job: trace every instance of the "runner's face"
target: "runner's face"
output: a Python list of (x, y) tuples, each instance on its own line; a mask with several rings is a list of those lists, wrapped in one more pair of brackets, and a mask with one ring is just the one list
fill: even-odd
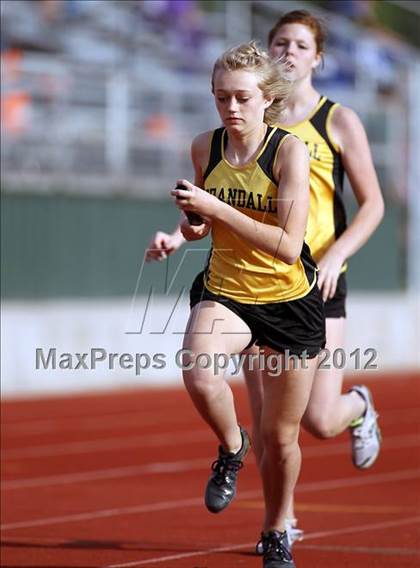
[(245, 132), (263, 123), (265, 110), (272, 102), (265, 99), (262, 91), (258, 85), (260, 78), (256, 72), (241, 70), (227, 71), (229, 70), (218, 69), (215, 73), (213, 85), (216, 107), (224, 126), (230, 131)]
[(288, 77), (294, 81), (308, 77), (319, 64), (321, 60), (321, 55), (317, 53), (315, 38), (310, 28), (305, 25), (297, 23), (290, 23), (282, 26), (278, 29), (269, 47), (271, 57), (284, 58), (290, 66)]

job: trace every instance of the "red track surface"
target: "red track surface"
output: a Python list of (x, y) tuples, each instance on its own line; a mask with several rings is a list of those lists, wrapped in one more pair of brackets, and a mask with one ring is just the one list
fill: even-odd
[[(202, 503), (203, 490), (216, 449), (215, 439), (196, 414), (183, 389), (163, 389), (3, 403), (2, 567), (115, 567), (162, 566), (166, 568), (248, 568), (261, 566), (261, 560), (252, 553), (259, 532), (263, 507), (259, 481), (253, 457), (240, 474), (238, 499), (221, 515), (208, 514)], [(420, 456), (420, 375), (369, 378), (380, 413), (384, 442), (383, 451), (376, 465), (369, 471), (359, 472), (351, 465), (347, 434), (330, 441), (319, 441), (302, 432), (303, 466), (297, 492), (297, 515), (307, 538), (295, 546), (295, 558), (298, 568), (349, 568), (420, 567)], [(243, 387), (234, 386), (239, 414), (243, 423), (250, 421)]]

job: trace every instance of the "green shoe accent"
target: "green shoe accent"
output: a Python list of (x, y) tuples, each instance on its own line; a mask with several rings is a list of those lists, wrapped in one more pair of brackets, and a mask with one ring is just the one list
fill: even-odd
[(364, 419), (364, 415), (360, 417), (355, 419), (351, 422), (349, 426), (350, 428), (354, 428), (361, 425), (363, 423)]

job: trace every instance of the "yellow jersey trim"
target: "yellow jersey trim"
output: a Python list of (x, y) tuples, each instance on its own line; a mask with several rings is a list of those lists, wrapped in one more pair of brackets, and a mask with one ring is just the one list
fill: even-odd
[(299, 126), (300, 126), (306, 122), (310, 121), (322, 106), (327, 99), (327, 97), (325, 96), (321, 96), (317, 104), (313, 110), (304, 118), (296, 123), (284, 125), (282, 123), (278, 123), (279, 128), (290, 129), (295, 128)]
[[(274, 127), (269, 133), (269, 126), (267, 126), (267, 130), (264, 136), (265, 136), (264, 144), (263, 145), (255, 158), (239, 166), (233, 164), (226, 158), (225, 153), (225, 146), (227, 134), (227, 129), (224, 130), (221, 142), (221, 149), (222, 159), (227, 165), (229, 167), (235, 170), (243, 170), (252, 166), (256, 164), (258, 160), (262, 155), (265, 151), (268, 144), (275, 132)], [(280, 146), (282, 141), (281, 141), (279, 145)]]
[(333, 147), (338, 154), (342, 153), (341, 152), (341, 151), (331, 132), (330, 126), (333, 115), (335, 111), (340, 105), (339, 103), (335, 103), (331, 108), (328, 115), (326, 122), (326, 131), (330, 142)]

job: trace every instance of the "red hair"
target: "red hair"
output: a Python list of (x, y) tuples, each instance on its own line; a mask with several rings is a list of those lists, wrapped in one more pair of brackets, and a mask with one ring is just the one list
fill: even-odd
[(284, 14), (276, 23), (270, 31), (268, 35), (268, 45), (270, 46), (279, 29), (284, 25), (294, 23), (298, 23), (307, 26), (311, 31), (314, 37), (316, 45), (317, 55), (323, 52), (326, 35), (326, 30), (324, 25), (321, 20), (317, 18), (309, 12), (305, 10), (296, 10)]

